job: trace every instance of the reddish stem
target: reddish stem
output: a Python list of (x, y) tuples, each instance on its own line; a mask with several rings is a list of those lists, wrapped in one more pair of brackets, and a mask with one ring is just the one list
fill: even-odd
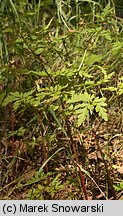
[(14, 136), (14, 113), (12, 109), (12, 105), (11, 107), (11, 120), (12, 134), (12, 155), (14, 155), (15, 149)]

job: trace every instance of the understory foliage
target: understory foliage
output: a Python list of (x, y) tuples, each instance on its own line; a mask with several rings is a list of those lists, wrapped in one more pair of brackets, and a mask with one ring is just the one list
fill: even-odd
[[(15, 1), (6, 0), (0, 2), (0, 58), (0, 130), (1, 160), (2, 164), (1, 173), (1, 183), (0, 187), (1, 199), (103, 199), (118, 199), (121, 194), (123, 187), (122, 177), (123, 173), (123, 151), (122, 147), (123, 143), (123, 99), (123, 71), (122, 67), (123, 63), (123, 19), (118, 19), (115, 15), (114, 1), (63, 1), (59, 0), (51, 1), (27, 1), (29, 0)], [(84, 187), (82, 179), (81, 174), (83, 175)]]

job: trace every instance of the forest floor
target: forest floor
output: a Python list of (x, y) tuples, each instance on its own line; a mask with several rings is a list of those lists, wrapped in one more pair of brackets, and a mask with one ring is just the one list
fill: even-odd
[[(49, 149), (50, 154), (53, 154), (57, 149), (59, 145), (59, 148), (66, 148), (54, 157), (56, 158), (51, 158), (46, 165), (39, 178), (36, 175), (41, 166), (42, 160), (42, 150), (39, 146), (35, 146), (33, 150), (33, 156), (29, 153), (29, 149), (25, 139), (15, 140), (15, 153), (13, 158), (12, 153), (12, 147), (11, 149), (12, 142), (10, 139), (6, 139), (3, 134), (1, 145), (1, 180), (0, 199), (83, 199), (83, 193), (81, 187), (80, 188), (79, 175), (75, 163), (75, 155), (69, 155), (66, 150), (70, 141), (69, 138), (64, 137), (62, 133), (59, 133), (56, 138), (56, 145)], [(99, 119), (93, 121), (92, 127), (79, 134), (73, 138), (77, 151), (81, 167), (85, 170), (83, 172), (88, 199), (121, 199), (123, 190), (120, 190), (120, 183), (123, 176), (123, 132), (122, 134), (123, 126), (123, 120), (122, 115), (115, 110), (109, 110), (109, 115), (110, 117), (108, 122), (99, 123)]]

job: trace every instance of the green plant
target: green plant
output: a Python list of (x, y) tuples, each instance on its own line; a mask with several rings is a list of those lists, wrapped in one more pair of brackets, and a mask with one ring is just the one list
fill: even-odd
[(123, 181), (115, 183), (114, 188), (116, 191), (122, 191), (123, 189)]
[[(46, 176), (44, 173), (40, 179), (40, 181), (36, 186), (29, 190), (27, 197), (27, 199), (31, 199), (32, 200), (36, 199), (40, 200), (49, 199), (54, 199), (56, 194), (62, 189), (65, 187), (63, 185), (59, 178), (61, 176), (57, 175), (55, 176), (57, 177), (52, 178), (51, 175), (52, 175), (51, 173), (47, 173)], [(50, 179), (50, 184), (49, 182)], [(41, 182), (43, 183), (40, 183)]]
[[(106, 152), (102, 157), (102, 161), (98, 163), (98, 159), (93, 158), (93, 163), (98, 164), (94, 170), (89, 157), (93, 148), (101, 145), (101, 152), (106, 151), (104, 134), (115, 132), (113, 127), (110, 132), (104, 131), (104, 128), (109, 128), (108, 124), (114, 125), (111, 121), (114, 108), (117, 107), (117, 114), (122, 107), (122, 96), (123, 92), (122, 77), (122, 33), (119, 26), (119, 21), (115, 18), (114, 11), (113, 1), (107, 4), (107, 1), (54, 1), (39, 1), (37, 5), (35, 0), (32, 4), (25, 0), (19, 2), (7, 0), (5, 1), (0, 1), (0, 6), (1, 10), (0, 19), (3, 20), (0, 25), (1, 29), (0, 38), (0, 102), (1, 109), (4, 114), (5, 118), (1, 116), (0, 125), (4, 140), (4, 164), (3, 172), (9, 173), (6, 168), (11, 161), (11, 157), (17, 156), (16, 168), (18, 177), (18, 171), (22, 166), (21, 162), (29, 160), (28, 166), (34, 165), (37, 172), (24, 186), (34, 185), (34, 189), (30, 191), (28, 197), (36, 199), (54, 198), (57, 192), (61, 187), (61, 182), (58, 176), (55, 175), (53, 170), (61, 165), (64, 167), (70, 164), (75, 165), (75, 180), (79, 170), (80, 178), (78, 182), (78, 190), (83, 190), (81, 197), (88, 199), (87, 191), (92, 189), (84, 180), (84, 174), (90, 173), (88, 168), (94, 171), (85, 177), (92, 179), (92, 184), (98, 182), (93, 187), (97, 189), (107, 198), (112, 194), (108, 193), (107, 186), (102, 182), (107, 194), (104, 193), (101, 187), (97, 187), (100, 183), (100, 176), (109, 176), (107, 172), (110, 165), (105, 159)], [(83, 149), (89, 148), (90, 138), (85, 138), (89, 132), (95, 141), (84, 154)], [(101, 144), (98, 135), (102, 130), (104, 139)], [(85, 157), (82, 170), (80, 165), (82, 157)], [(19, 148), (16, 148), (16, 142), (19, 143)], [(95, 175), (97, 177), (96, 182), (93, 181)], [(79, 147), (83, 150), (80, 155)], [(51, 180), (48, 186), (48, 177)], [(6, 184), (6, 178), (2, 183)], [(5, 144), (6, 139), (9, 144)], [(76, 187), (75, 183), (72, 187)]]

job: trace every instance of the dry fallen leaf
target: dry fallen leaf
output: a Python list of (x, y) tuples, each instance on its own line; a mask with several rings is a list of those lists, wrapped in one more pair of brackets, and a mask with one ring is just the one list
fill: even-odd
[(123, 166), (121, 166), (113, 165), (113, 168), (117, 170), (120, 174), (123, 174)]
[(123, 166), (121, 166), (117, 171), (121, 174), (123, 174)]

